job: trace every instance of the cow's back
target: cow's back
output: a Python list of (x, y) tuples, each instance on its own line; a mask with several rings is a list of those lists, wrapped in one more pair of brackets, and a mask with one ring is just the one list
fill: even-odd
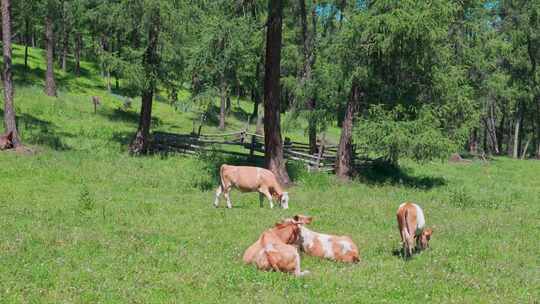
[(276, 180), (274, 174), (270, 171), (266, 169), (257, 167), (249, 166), (238, 166), (222, 165), (220, 174), (223, 181), (227, 181), (231, 183), (237, 188), (242, 191), (256, 191), (261, 185), (265, 185), (270, 187), (275, 188)]
[(414, 235), (416, 231), (417, 227), (417, 214), (418, 206), (413, 203), (407, 202), (400, 205), (397, 212), (397, 218), (400, 231), (406, 227), (408, 231), (411, 235)]

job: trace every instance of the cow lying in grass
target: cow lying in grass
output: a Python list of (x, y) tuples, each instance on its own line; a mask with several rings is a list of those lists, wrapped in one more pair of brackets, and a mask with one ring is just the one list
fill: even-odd
[(271, 270), (292, 273), (296, 276), (300, 276), (310, 273), (307, 271), (301, 271), (300, 266), (300, 256), (296, 247), (291, 245), (297, 242), (299, 237), (300, 223), (286, 220), (276, 224), (273, 228), (266, 230), (255, 243), (250, 246), (244, 253), (243, 260), (246, 264), (255, 264), (258, 269), (267, 271)]
[(0, 135), (0, 150), (3, 150), (13, 148), (13, 133), (12, 131), (4, 135)]
[(309, 255), (333, 260), (343, 262), (356, 263), (360, 261), (358, 248), (351, 238), (348, 236), (339, 236), (324, 234), (312, 231), (304, 226), (311, 223), (313, 219), (312, 217), (301, 215), (297, 215), (292, 219), (288, 219), (291, 221), (301, 223), (300, 230), (300, 236), (297, 243), (304, 252)]
[(259, 192), (260, 204), (262, 208), (264, 197), (265, 197), (269, 200), (270, 208), (273, 208), (273, 197), (276, 197), (282, 208), (287, 209), (289, 197), (287, 192), (284, 192), (274, 174), (269, 170), (262, 168), (246, 166), (234, 166), (223, 164), (220, 169), (220, 184), (216, 191), (214, 206), (218, 207), (220, 195), (223, 194), (227, 201), (227, 207), (232, 208), (229, 194), (232, 188), (236, 188), (243, 192)]
[(400, 205), (397, 211), (397, 216), (398, 226), (403, 246), (404, 254), (411, 257), (416, 242), (416, 249), (422, 250), (429, 247), (429, 242), (433, 232), (430, 228), (425, 229), (425, 219), (423, 211), (417, 204), (407, 202)]

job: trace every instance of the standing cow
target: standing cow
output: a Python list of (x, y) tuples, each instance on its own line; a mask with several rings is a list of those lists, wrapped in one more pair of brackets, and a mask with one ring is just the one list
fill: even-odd
[(423, 211), (417, 204), (407, 202), (400, 205), (397, 211), (396, 217), (397, 215), (398, 226), (403, 246), (404, 254), (411, 257), (416, 242), (416, 248), (422, 250), (427, 248), (433, 232), (431, 228), (425, 228), (425, 219)]
[(273, 208), (273, 198), (277, 199), (283, 209), (288, 209), (288, 193), (283, 191), (283, 190), (273, 173), (266, 169), (257, 167), (243, 166), (234, 166), (223, 164), (220, 168), (220, 184), (216, 191), (214, 206), (218, 207), (220, 195), (223, 194), (227, 201), (227, 207), (232, 209), (229, 193), (232, 188), (236, 188), (242, 192), (259, 192), (260, 204), (262, 208), (264, 197), (265, 197), (269, 200), (270, 208)]

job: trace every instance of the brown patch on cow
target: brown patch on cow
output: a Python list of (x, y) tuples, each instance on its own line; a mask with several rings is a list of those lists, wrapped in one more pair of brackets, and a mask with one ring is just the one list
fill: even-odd
[(300, 214), (293, 216), (293, 218), (294, 220), (302, 223), (303, 224), (311, 224), (313, 220), (313, 218), (312, 216), (308, 216)]
[(324, 257), (324, 249), (322, 243), (318, 237), (315, 237), (313, 240), (312, 246), (308, 248), (306, 248), (306, 252), (311, 255), (315, 256)]

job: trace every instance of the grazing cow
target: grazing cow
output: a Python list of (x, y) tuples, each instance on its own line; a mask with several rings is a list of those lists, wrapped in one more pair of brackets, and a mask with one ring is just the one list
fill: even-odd
[(300, 256), (296, 247), (288, 244), (296, 243), (299, 236), (299, 227), (300, 223), (293, 221), (283, 221), (276, 224), (274, 228), (269, 229), (264, 232), (257, 241), (248, 248), (244, 254), (243, 259), (246, 264), (255, 264), (258, 269), (267, 271), (270, 270), (293, 273), (297, 276), (302, 276), (309, 273), (308, 271), (301, 271), (300, 266)]
[(339, 236), (324, 234), (312, 231), (304, 226), (311, 223), (313, 219), (312, 217), (301, 215), (295, 215), (292, 221), (303, 223), (300, 227), (300, 237), (298, 240), (298, 244), (303, 251), (308, 255), (320, 257), (342, 262), (356, 263), (360, 261), (358, 248), (351, 238), (348, 236)]
[(246, 166), (234, 166), (223, 164), (220, 169), (220, 184), (216, 191), (214, 206), (218, 207), (220, 195), (223, 193), (227, 201), (227, 207), (232, 209), (229, 193), (233, 187), (238, 189), (242, 192), (259, 192), (260, 204), (262, 208), (264, 197), (265, 197), (269, 200), (270, 208), (273, 208), (273, 197), (276, 197), (279, 201), (282, 208), (287, 209), (289, 197), (287, 192), (284, 192), (274, 174), (269, 170), (262, 168)]
[(425, 228), (425, 219), (423, 211), (417, 204), (407, 202), (400, 205), (397, 211), (397, 216), (398, 226), (403, 246), (404, 254), (411, 257), (416, 242), (416, 248), (422, 250), (429, 247), (429, 242), (433, 232), (431, 228)]
[(10, 131), (10, 132), (4, 135), (0, 135), (0, 150), (3, 150), (13, 148), (13, 131)]

